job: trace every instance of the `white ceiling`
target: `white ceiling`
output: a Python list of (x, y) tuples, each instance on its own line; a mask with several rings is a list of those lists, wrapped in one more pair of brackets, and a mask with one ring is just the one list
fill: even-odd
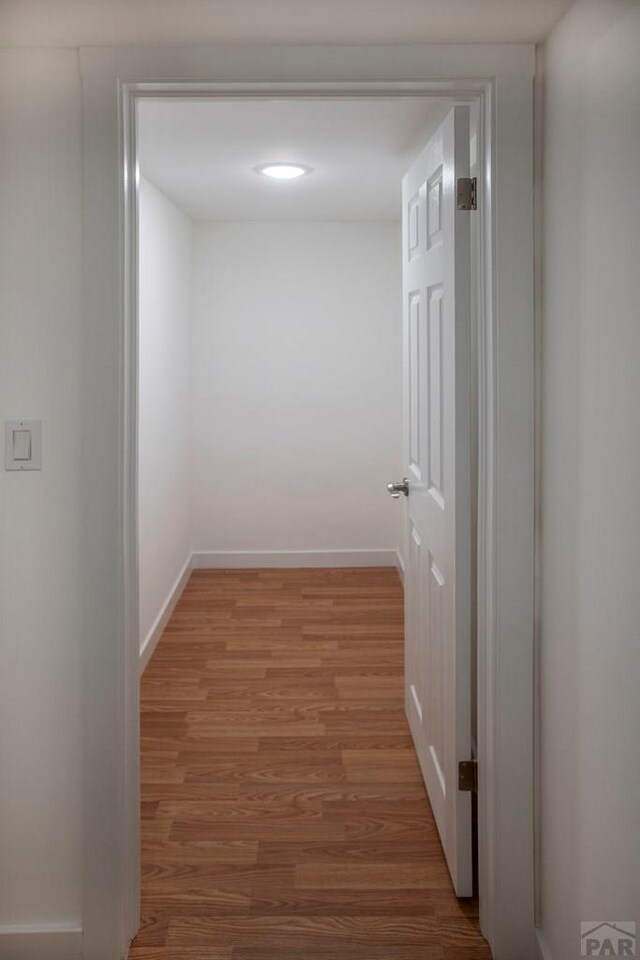
[[(254, 101), (142, 102), (139, 116), (140, 172), (196, 220), (397, 220), (400, 215), (400, 187), (402, 175), (447, 107), (440, 100), (412, 99), (371, 101)], [(314, 168), (311, 174), (294, 181), (278, 182), (256, 174), (253, 168), (264, 162), (299, 162)]]
[(72, 46), (138, 43), (264, 43), (522, 42), (542, 40), (569, 5), (572, 0), (0, 0), (0, 46), (22, 46), (45, 45)]

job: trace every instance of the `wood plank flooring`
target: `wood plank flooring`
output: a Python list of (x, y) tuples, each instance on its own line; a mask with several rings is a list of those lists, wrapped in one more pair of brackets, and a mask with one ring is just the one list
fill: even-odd
[(403, 711), (403, 603), (401, 586), (394, 569), (195, 571), (142, 678), (141, 691), (142, 806), (142, 928), (130, 951), (129, 960), (487, 960), (491, 955), (479, 931), (476, 904), (454, 896)]

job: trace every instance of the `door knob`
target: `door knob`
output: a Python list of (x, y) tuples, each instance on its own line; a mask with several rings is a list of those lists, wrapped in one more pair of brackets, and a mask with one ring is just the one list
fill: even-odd
[(409, 482), (406, 477), (400, 482), (387, 484), (387, 490), (394, 499), (400, 498), (401, 494), (408, 498), (409, 494)]

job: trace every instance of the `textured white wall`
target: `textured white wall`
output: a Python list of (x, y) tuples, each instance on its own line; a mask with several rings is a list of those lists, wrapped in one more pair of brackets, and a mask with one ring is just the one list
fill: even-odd
[(556, 960), (580, 957), (579, 919), (640, 919), (640, 870), (638, 856), (640, 685), (640, 446), (638, 372), (640, 349), (638, 234), (640, 227), (640, 4), (623, 0), (581, 0), (573, 8), (546, 44), (544, 159), (542, 425), (541, 794), (541, 926), (550, 956)]
[(81, 315), (81, 190), (80, 91), (77, 56), (73, 51), (0, 51), (0, 418), (43, 419), (43, 471), (23, 474), (0, 471), (0, 927), (16, 924), (80, 923), (80, 825), (81, 820), (79, 666), (81, 649), (79, 552)]
[(193, 365), (193, 545), (196, 550), (359, 549), (397, 549), (400, 510), (385, 491), (385, 483), (399, 474), (401, 459), (401, 307), (399, 227), (395, 224), (258, 222), (221, 224), (205, 223), (195, 225)]
[(167, 198), (148, 181), (140, 179), (139, 338), (139, 473), (138, 477), (140, 588), (140, 638), (144, 644), (190, 554), (191, 437), (190, 402), (190, 365), (192, 222)]

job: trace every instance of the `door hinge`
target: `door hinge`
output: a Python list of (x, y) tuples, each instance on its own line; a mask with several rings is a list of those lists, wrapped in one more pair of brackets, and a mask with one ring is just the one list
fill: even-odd
[(457, 183), (457, 210), (466, 211), (477, 210), (477, 177), (471, 178), (458, 178)]
[(459, 761), (459, 774), (458, 789), (463, 792), (477, 792), (478, 787), (477, 760)]

